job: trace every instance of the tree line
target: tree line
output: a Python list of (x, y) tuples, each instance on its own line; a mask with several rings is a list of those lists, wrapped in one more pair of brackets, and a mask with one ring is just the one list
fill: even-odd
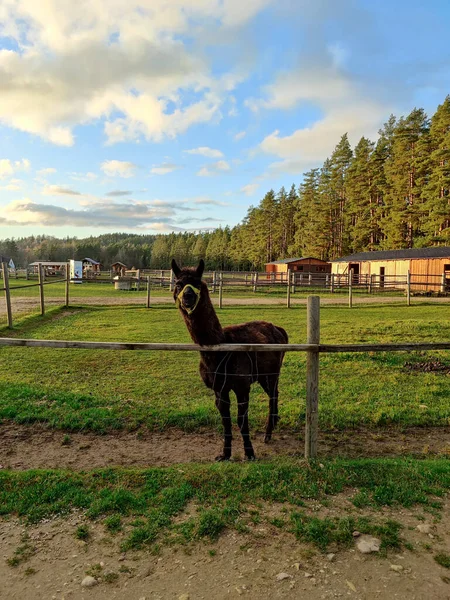
[(25, 265), (36, 260), (63, 260), (90, 257), (100, 261), (107, 269), (115, 260), (137, 268), (168, 269), (172, 256), (182, 264), (193, 264), (203, 257), (208, 269), (241, 270), (262, 269), (265, 263), (289, 257), (308, 256), (329, 260), (354, 252), (445, 245), (450, 245), (450, 96), (447, 96), (430, 119), (423, 109), (414, 108), (408, 116), (397, 118), (392, 115), (380, 130), (376, 143), (363, 136), (352, 150), (346, 133), (342, 136), (331, 155), (322, 165), (303, 174), (302, 182), (298, 187), (293, 183), (288, 192), (283, 186), (277, 193), (270, 189), (256, 207), (251, 206), (244, 220), (233, 228), (221, 227), (209, 232), (191, 232), (151, 235), (116, 233), (82, 239), (72, 238), (59, 239), (47, 236), (34, 236), (0, 241), (0, 254), (12, 256), (17, 265)]

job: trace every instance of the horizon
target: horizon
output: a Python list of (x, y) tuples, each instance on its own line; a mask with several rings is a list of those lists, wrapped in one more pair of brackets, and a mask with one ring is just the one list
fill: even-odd
[(446, 55), (446, 32), (450, 19), (450, 5), (440, 0), (423, 3), (399, 0), (394, 15), (391, 3), (354, 0), (309, 2), (284, 0), (254, 0), (244, 5), (236, 0), (136, 0), (107, 3), (103, 0), (67, 4), (61, 12), (61, 0), (49, 0), (37, 10), (35, 0), (27, 0), (0, 8), (0, 72), (3, 82), (0, 108), (0, 239), (45, 235), (59, 238), (82, 238), (117, 233), (144, 235), (208, 231), (241, 223), (251, 205), (257, 205), (268, 190), (300, 185), (304, 171), (322, 164), (346, 132), (353, 148), (363, 135), (376, 142), (378, 130), (391, 115), (405, 115), (417, 106), (432, 114), (450, 91), (450, 61), (441, 58)]

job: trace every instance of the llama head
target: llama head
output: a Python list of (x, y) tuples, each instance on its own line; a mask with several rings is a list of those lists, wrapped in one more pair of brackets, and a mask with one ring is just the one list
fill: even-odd
[(201, 279), (205, 265), (202, 259), (196, 269), (187, 267), (180, 269), (174, 258), (171, 265), (175, 278), (174, 295), (174, 299), (176, 303), (183, 311), (189, 315), (194, 312), (200, 300), (202, 284)]

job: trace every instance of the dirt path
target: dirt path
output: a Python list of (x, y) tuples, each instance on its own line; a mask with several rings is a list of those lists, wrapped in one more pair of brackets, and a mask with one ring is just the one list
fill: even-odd
[[(68, 439), (64, 432), (56, 431), (40, 425), (28, 426), (4, 423), (0, 427), (0, 464), (4, 468), (22, 470), (33, 468), (59, 468), (88, 469), (115, 466), (132, 466), (136, 467), (159, 466), (190, 462), (212, 461), (221, 449), (221, 436), (216, 433), (188, 434), (175, 429), (161, 434), (142, 429), (137, 432), (117, 432), (106, 435), (97, 435), (89, 433), (71, 433)], [(319, 457), (367, 457), (413, 455), (422, 457), (431, 455), (450, 456), (450, 428), (411, 428), (401, 431), (397, 429), (361, 430), (319, 434)], [(278, 456), (302, 456), (304, 442), (296, 434), (277, 433), (269, 446), (262, 442), (263, 433), (255, 433), (254, 438), (255, 453), (260, 460)], [(236, 429), (235, 433), (234, 457), (238, 460), (244, 459), (239, 434)]]
[[(145, 306), (145, 297), (131, 296), (127, 297), (80, 297), (72, 296), (70, 301), (73, 305), (82, 306), (100, 306), (133, 305)], [(224, 306), (285, 306), (287, 300), (283, 297), (266, 297), (228, 298), (224, 297), (223, 302)], [(394, 304), (404, 304), (406, 299), (399, 297), (368, 296), (364, 297), (353, 296), (353, 305)], [(38, 298), (20, 297), (12, 297), (12, 304), (13, 315), (34, 310), (38, 310), (39, 304)], [(348, 305), (348, 296), (329, 296), (321, 296), (321, 305)], [(444, 303), (450, 303), (450, 298), (444, 297), (431, 298), (427, 297), (412, 298), (412, 304), (424, 302)], [(173, 299), (170, 295), (162, 297), (152, 297), (151, 301), (152, 305), (173, 303)], [(46, 306), (61, 306), (63, 298), (47, 298), (45, 302)], [(291, 305), (306, 305), (308, 299), (291, 297)], [(5, 302), (2, 296), (0, 300), (0, 313), (5, 313)], [(213, 304), (218, 305), (218, 299), (213, 297)]]

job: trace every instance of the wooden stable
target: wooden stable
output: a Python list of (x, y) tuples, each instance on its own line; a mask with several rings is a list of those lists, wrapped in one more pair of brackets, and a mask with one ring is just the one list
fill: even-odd
[(287, 273), (287, 271), (311, 274), (320, 273), (331, 273), (331, 264), (325, 261), (311, 257), (303, 257), (299, 258), (295, 258), (280, 260), (265, 264), (265, 269), (266, 273)]
[(404, 287), (409, 272), (411, 276), (411, 289), (416, 290), (422, 290), (439, 292), (448, 291), (450, 287), (450, 247), (432, 247), (430, 248), (422, 248), (382, 251), (363, 252), (350, 255), (332, 261), (332, 273), (338, 275), (348, 275), (352, 270), (355, 283), (362, 282), (371, 277), (375, 283), (381, 287), (391, 285), (397, 287)]

